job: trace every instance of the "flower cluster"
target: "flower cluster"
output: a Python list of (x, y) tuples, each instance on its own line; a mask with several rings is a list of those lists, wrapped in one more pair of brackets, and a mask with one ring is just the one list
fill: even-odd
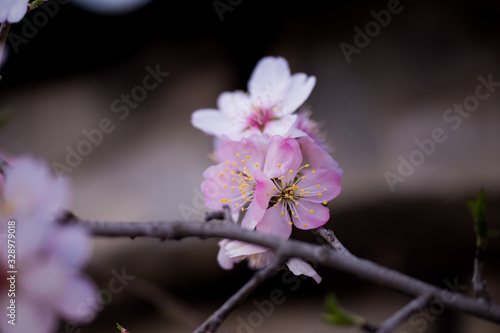
[[(96, 294), (97, 290), (93, 282), (80, 272), (81, 267), (87, 262), (91, 254), (90, 236), (84, 228), (77, 226), (62, 226), (56, 220), (66, 205), (70, 196), (70, 186), (66, 179), (57, 179), (51, 174), (49, 166), (44, 162), (27, 156), (9, 160), (10, 166), (4, 168), (4, 174), (0, 180), (0, 215), (2, 226), (0, 241), (0, 275), (10, 271), (17, 272), (12, 280), (6, 280), (13, 275), (3, 276), (0, 285), (0, 307), (4, 309), (14, 304), (15, 309), (13, 317), (0, 321), (0, 332), (52, 332), (57, 326), (59, 318), (77, 322), (89, 321), (94, 314), (87, 304)], [(8, 224), (15, 226), (15, 232), (7, 239)], [(8, 252), (7, 243), (15, 245), (15, 251)]]
[[(309, 96), (315, 84), (315, 77), (300, 73), (291, 75), (286, 59), (278, 57), (265, 57), (257, 64), (248, 84), (248, 93), (240, 91), (222, 93), (218, 100), (218, 109), (204, 109), (195, 111), (192, 116), (192, 124), (206, 133), (216, 136), (218, 143), (216, 155), (219, 163), (208, 168), (203, 175), (202, 191), (205, 196), (205, 203), (208, 208), (219, 210), (228, 204), (235, 219), (242, 213), (241, 227), (271, 234), (287, 239), (292, 234), (292, 226), (305, 230), (321, 227), (329, 220), (330, 214), (326, 204), (340, 193), (340, 182), (343, 171), (327, 151), (323, 138), (319, 133), (316, 122), (310, 120), (310, 111), (294, 113)], [(247, 259), (251, 268), (266, 267), (275, 254), (266, 248), (242, 242), (225, 239), (219, 242), (220, 250), (218, 256), (219, 264), (225, 269), (231, 269), (236, 262)], [(300, 259), (292, 258), (286, 264), (294, 274), (304, 274), (312, 277), (319, 283), (321, 279), (311, 266)]]

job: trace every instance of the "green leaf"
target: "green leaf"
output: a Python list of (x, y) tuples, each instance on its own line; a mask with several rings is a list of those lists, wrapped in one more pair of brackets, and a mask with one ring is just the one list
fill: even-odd
[(329, 292), (325, 299), (325, 304), (327, 312), (322, 315), (322, 319), (327, 322), (331, 324), (343, 326), (361, 326), (366, 322), (363, 318), (345, 310), (340, 306), (334, 294)]
[(467, 200), (467, 205), (472, 214), (474, 221), (474, 227), (476, 234), (478, 247), (486, 247), (488, 239), (496, 235), (498, 231), (488, 229), (487, 225), (485, 209), (485, 193), (484, 189), (480, 189), (477, 199), (471, 199)]

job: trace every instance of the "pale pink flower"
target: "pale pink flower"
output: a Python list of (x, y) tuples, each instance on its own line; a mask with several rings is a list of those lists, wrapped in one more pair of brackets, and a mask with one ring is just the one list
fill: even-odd
[(0, 3), (0, 23), (6, 21), (10, 23), (16, 23), (22, 20), (26, 13), (28, 8), (28, 4), (29, 0), (2, 0)]
[[(274, 251), (261, 246), (245, 243), (245, 242), (223, 239), (218, 243), (220, 247), (217, 258), (220, 266), (224, 269), (228, 270), (233, 268), (235, 263), (241, 262), (243, 260), (248, 260), (248, 266), (252, 269), (260, 269), (268, 266), (275, 257)], [(319, 275), (309, 264), (302, 260), (297, 258), (291, 258), (286, 263), (291, 272), (297, 275), (306, 275), (313, 278), (317, 283), (321, 283), (321, 278)]]
[(326, 154), (308, 137), (296, 139), (276, 136), (255, 135), (238, 141), (229, 141), (222, 144), (217, 152), (220, 163), (207, 169), (204, 174), (205, 180), (202, 184), (202, 191), (205, 195), (205, 203), (208, 208), (220, 210), (227, 203), (233, 212), (246, 211), (241, 226), (248, 229), (255, 229), (287, 238), (290, 236), (293, 224), (300, 229), (310, 229), (320, 227), (329, 220), (329, 211), (326, 204), (340, 193), (340, 182), (342, 171), (333, 159)]
[[(86, 230), (76, 226), (60, 226), (56, 220), (67, 203), (70, 195), (70, 187), (65, 178), (58, 179), (51, 174), (48, 164), (30, 157), (22, 157), (13, 159), (12, 166), (5, 169), (4, 187), (0, 197), (0, 211), (1, 225), (0, 252), (2, 259), (0, 263), (2, 273), (13, 269), (3, 266), (7, 264), (7, 229), (8, 221), (15, 221), (16, 267), (16, 326), (11, 325), (5, 320), (0, 321), (0, 331), (5, 332), (37, 332), (46, 333), (53, 332), (58, 323), (58, 318), (79, 322), (88, 321), (95, 314), (88, 307), (84, 307), (97, 292), (95, 285), (90, 279), (81, 274), (80, 270), (89, 260), (91, 253), (91, 240)], [(11, 303), (7, 293), (10, 287), (5, 277), (0, 284), (0, 305), (4, 310)]]
[(192, 116), (192, 125), (208, 134), (219, 137), (224, 135), (233, 141), (255, 134), (283, 135), (288, 132), (295, 122), (297, 117), (294, 113), (301, 104), (307, 99), (315, 85), (315, 76), (308, 77), (305, 73), (298, 73), (291, 75), (287, 61), (280, 57), (265, 57), (259, 61), (254, 70), (248, 83), (248, 93), (241, 91), (225, 92), (220, 95), (217, 102), (218, 109), (201, 109), (194, 112)]

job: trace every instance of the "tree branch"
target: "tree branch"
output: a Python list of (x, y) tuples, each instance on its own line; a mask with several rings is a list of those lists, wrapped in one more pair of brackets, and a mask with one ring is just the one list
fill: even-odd
[(277, 254), (274, 260), (266, 267), (256, 272), (251, 279), (234, 294), (217, 310), (199, 327), (193, 332), (198, 333), (202, 333), (215, 332), (230, 313), (232, 311), (254, 290), (261, 284), (271, 277), (275, 275), (283, 265), (286, 260), (287, 259)]
[(321, 246), (290, 239), (286, 240), (272, 235), (244, 229), (235, 224), (222, 224), (181, 221), (161, 222), (108, 222), (79, 220), (67, 213), (65, 223), (75, 223), (85, 226), (95, 235), (111, 237), (136, 237), (140, 236), (155, 237), (162, 239), (182, 239), (188, 237), (212, 237), (225, 238), (242, 241), (266, 247), (275, 250), (285, 257), (294, 257), (301, 258), (351, 274), (361, 279), (370, 281), (397, 290), (414, 298), (428, 293), (433, 297), (450, 300), (448, 306), (496, 323), (500, 323), (500, 306), (493, 303), (488, 303), (459, 294), (456, 290), (442, 289), (367, 260), (352, 256), (344, 256), (328, 246)]
[(432, 298), (432, 295), (428, 294), (423, 294), (418, 297), (414, 299), (399, 310), (381, 324), (376, 332), (377, 333), (386, 333), (390, 332), (395, 329), (398, 325), (408, 318), (412, 313), (426, 307), (429, 302)]
[(335, 250), (341, 254), (346, 255), (348, 255), (354, 257), (344, 246), (337, 238), (332, 230), (326, 229), (322, 227), (321, 227), (314, 231), (318, 234), (330, 244)]

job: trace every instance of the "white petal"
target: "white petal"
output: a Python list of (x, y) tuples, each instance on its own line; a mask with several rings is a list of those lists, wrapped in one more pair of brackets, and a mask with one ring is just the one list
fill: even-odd
[(292, 82), (290, 86), (286, 96), (283, 102), (283, 108), (281, 111), (283, 115), (292, 113), (300, 107), (305, 101), (309, 96), (316, 83), (316, 78), (313, 76), (307, 77), (307, 75), (303, 73), (297, 73), (292, 76)]
[(235, 241), (228, 243), (226, 247), (226, 254), (231, 257), (246, 256), (264, 252), (270, 250), (267, 248), (263, 247), (243, 242), (238, 241)]
[(291, 272), (295, 274), (295, 275), (299, 275), (302, 274), (311, 277), (318, 283), (320, 283), (322, 279), (318, 274), (309, 264), (302, 260), (297, 258), (292, 258), (287, 261), (287, 265)]
[(201, 130), (207, 134), (219, 136), (224, 135), (231, 137), (237, 132), (241, 130), (240, 128), (235, 128), (228, 117), (224, 114), (214, 109), (203, 109), (193, 112), (191, 120), (193, 126)]
[(235, 258), (230, 258), (226, 253), (226, 248), (227, 244), (231, 242), (230, 240), (226, 239), (222, 240), (218, 243), (218, 244), (220, 248), (217, 257), (218, 262), (220, 266), (224, 269), (228, 270), (233, 268), (235, 263), (237, 259)]
[(290, 70), (287, 61), (281, 57), (265, 57), (259, 61), (252, 74), (248, 84), (248, 89), (253, 101), (259, 105), (266, 107), (271, 107), (283, 99), (291, 83), (291, 79)]
[(289, 133), (295, 122), (297, 118), (297, 115), (293, 114), (294, 115), (287, 115), (278, 120), (274, 120), (269, 122), (266, 126), (264, 130), (265, 135), (266, 134), (273, 135), (279, 135), (285, 137), (287, 136), (287, 133)]

